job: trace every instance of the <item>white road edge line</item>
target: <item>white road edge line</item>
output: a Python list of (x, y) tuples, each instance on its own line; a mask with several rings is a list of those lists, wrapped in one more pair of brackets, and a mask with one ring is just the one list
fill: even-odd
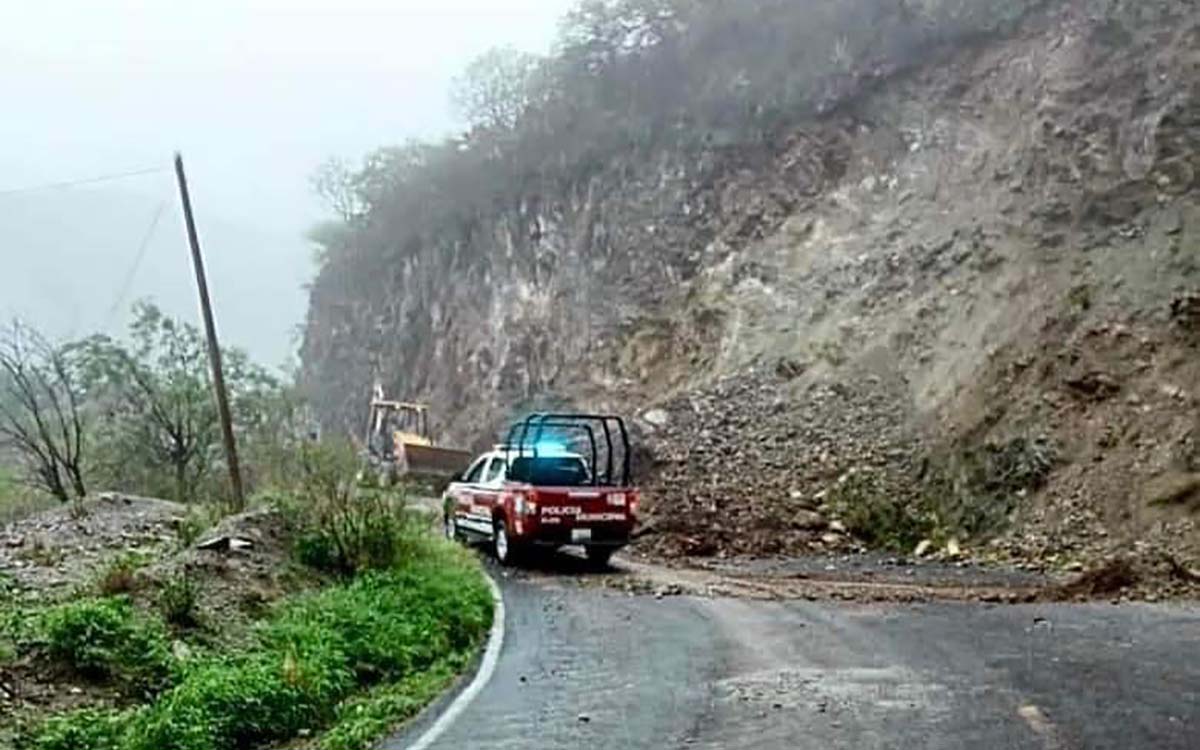
[(496, 669), (505, 634), (505, 608), (502, 593), (492, 576), (485, 570), (484, 575), (490, 587), (494, 603), (494, 613), (487, 646), (479, 668), (471, 683), (461, 692), (432, 725), (412, 744), (408, 746), (408, 750), (424, 750), (429, 747), (452, 725), (488, 682)]

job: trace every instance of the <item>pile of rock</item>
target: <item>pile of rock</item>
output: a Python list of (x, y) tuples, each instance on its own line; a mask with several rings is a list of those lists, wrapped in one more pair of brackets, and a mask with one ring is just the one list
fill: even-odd
[(894, 477), (896, 486), (904, 486), (913, 472), (916, 443), (906, 429), (905, 400), (873, 376), (798, 386), (776, 367), (768, 372), (758, 369), (719, 381), (707, 390), (683, 396), (645, 413), (641, 421), (654, 462), (642, 479), (647, 524), (654, 530), (641, 542), (643, 548), (661, 555), (793, 554), (856, 548), (829, 502), (830, 491), (853, 472), (878, 472)]
[(104, 563), (117, 555), (128, 553), (148, 553), (178, 544), (177, 526), (187, 513), (187, 506), (168, 501), (107, 493), (86, 501), (79, 507), (65, 506), (31, 516), (0, 529), (0, 572), (13, 579), (19, 587), (37, 592), (48, 592), (53, 589), (78, 584), (94, 576)]

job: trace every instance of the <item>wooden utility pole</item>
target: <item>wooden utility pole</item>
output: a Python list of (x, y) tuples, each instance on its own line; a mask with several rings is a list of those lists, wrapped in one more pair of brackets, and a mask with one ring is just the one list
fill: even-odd
[(244, 497), (231, 414), (223, 372), (221, 352), (218, 341), (202, 257), (181, 155), (175, 154), (175, 168), (199, 295), (209, 354), (215, 395), (229, 470), (235, 510), (244, 509)]

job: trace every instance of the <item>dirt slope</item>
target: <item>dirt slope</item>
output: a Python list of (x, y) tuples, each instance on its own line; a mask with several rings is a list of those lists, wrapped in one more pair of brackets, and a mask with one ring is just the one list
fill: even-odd
[[(567, 189), (512, 196), (517, 209), (437, 255), (447, 267), (415, 258), (393, 267), (384, 257), (327, 275), (315, 286), (304, 355), (307, 381), (321, 396), (327, 424), (356, 425), (372, 376), (392, 378), (389, 388), (433, 401), (447, 436), (465, 444), (491, 442), (490, 429), (517, 411), (550, 402), (637, 413), (644, 450), (639, 463), (651, 525), (643, 550), (666, 555), (761, 554), (854, 549), (852, 511), (886, 500), (907, 508), (934, 502), (934, 549), (959, 541), (963, 554), (1016, 558), (1033, 567), (1073, 569), (1126, 553), (1157, 569), (1200, 568), (1200, 432), (1200, 12), (1187, 0), (1064, 0), (1046, 3), (1005, 34), (983, 34), (912, 69), (867, 64), (846, 79), (818, 116), (790, 121), (772, 141), (689, 153), (632, 153)], [(487, 261), (470, 268), (452, 265), (475, 246)]]
[(856, 473), (881, 477), (889, 492), (914, 496), (927, 486), (930, 466), (967, 449), (1001, 448), (1016, 440), (1046, 446), (1054, 465), (1042, 482), (988, 499), (1017, 523), (992, 549), (1064, 566), (1115, 551), (1158, 551), (1197, 560), (1197, 358), (1196, 271), (1200, 264), (1200, 207), (1197, 202), (1200, 131), (1200, 15), (1183, 4), (1153, 3), (1117, 8), (1107, 20), (1076, 2), (1031, 25), (1019, 38), (963, 53), (953, 64), (930, 69), (846, 110), (840, 120), (850, 164), (841, 183), (750, 251), (708, 272), (699, 295), (718, 300), (730, 321), (717, 349), (718, 362), (739, 373), (703, 390), (681, 393), (648, 414), (658, 465), (649, 478), (655, 518), (668, 539), (654, 543), (662, 552), (790, 552), (838, 544), (809, 512)]

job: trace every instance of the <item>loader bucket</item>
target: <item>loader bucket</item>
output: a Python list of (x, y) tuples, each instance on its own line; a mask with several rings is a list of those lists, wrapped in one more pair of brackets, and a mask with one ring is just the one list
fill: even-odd
[(437, 447), (412, 443), (400, 443), (397, 447), (397, 470), (400, 475), (407, 476), (437, 478), (452, 478), (461, 474), (470, 463), (472, 457), (470, 453), (454, 449)]

